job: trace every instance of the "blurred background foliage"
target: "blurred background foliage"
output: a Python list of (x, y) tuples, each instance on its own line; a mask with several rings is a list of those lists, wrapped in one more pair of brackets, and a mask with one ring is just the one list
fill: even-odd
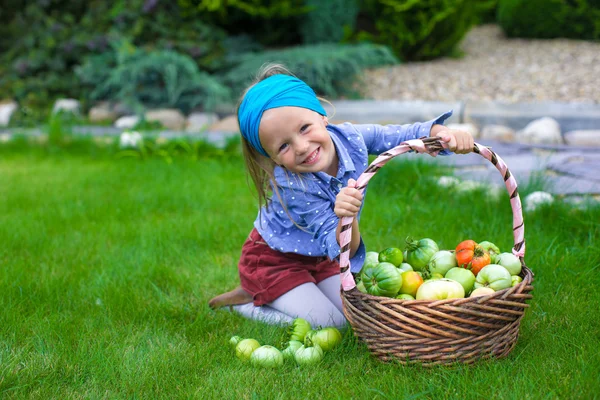
[(128, 0), (75, 2), (64, 0), (0, 0), (0, 99), (13, 99), (33, 115), (48, 113), (55, 99), (67, 97), (81, 100), (84, 110), (100, 99), (120, 102), (137, 111), (154, 107), (175, 107), (187, 112), (193, 109), (209, 110), (220, 104), (233, 104), (263, 62), (282, 62), (326, 97), (354, 97), (352, 87), (361, 70), (405, 61), (424, 60), (456, 55), (456, 47), (474, 24), (498, 22), (510, 37), (600, 39), (600, 0), (188, 0)]

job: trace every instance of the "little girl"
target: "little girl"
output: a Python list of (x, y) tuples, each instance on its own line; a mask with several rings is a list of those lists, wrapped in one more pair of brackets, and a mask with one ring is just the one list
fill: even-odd
[(329, 326), (344, 327), (346, 323), (342, 310), (339, 263), (335, 260), (340, 255), (339, 234), (341, 217), (354, 216), (350, 248), (351, 271), (356, 273), (362, 268), (365, 252), (359, 229), (359, 218), (364, 196), (354, 187), (357, 179), (368, 166), (368, 154), (379, 154), (408, 140), (428, 136), (438, 136), (448, 143), (449, 149), (457, 153), (469, 153), (473, 147), (473, 139), (467, 132), (447, 129), (442, 124), (452, 113), (446, 113), (431, 121), (409, 125), (356, 125), (349, 123), (334, 125), (329, 123), (326, 113), (312, 89), (280, 65), (267, 65), (260, 70), (257, 82), (248, 88), (242, 98), (237, 113), (242, 137), (243, 151), (248, 171), (257, 189), (259, 200), (259, 211), (254, 226), (243, 246), (238, 266), (241, 286), (212, 299), (208, 304), (213, 308), (228, 306), (246, 317), (276, 324), (287, 323), (298, 317), (308, 320), (312, 326)]

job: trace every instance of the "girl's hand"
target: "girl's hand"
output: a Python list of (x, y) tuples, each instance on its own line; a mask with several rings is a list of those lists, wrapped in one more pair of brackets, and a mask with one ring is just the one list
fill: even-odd
[(336, 197), (334, 208), (334, 212), (339, 218), (346, 217), (354, 217), (357, 215), (363, 200), (363, 194), (356, 188), (356, 181), (353, 179), (349, 179), (348, 186), (341, 190)]
[(472, 135), (466, 131), (450, 129), (444, 129), (435, 135), (439, 137), (448, 144), (449, 150), (455, 153), (460, 154), (465, 154), (473, 151), (474, 141)]

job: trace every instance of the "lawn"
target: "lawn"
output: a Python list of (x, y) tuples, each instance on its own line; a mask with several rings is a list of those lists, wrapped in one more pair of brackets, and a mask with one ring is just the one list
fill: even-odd
[[(535, 272), (534, 297), (522, 323), (518, 343), (509, 357), (468, 366), (425, 368), (380, 362), (347, 330), (342, 345), (326, 355), (321, 365), (301, 368), (289, 362), (280, 370), (258, 370), (237, 360), (227, 342), (232, 335), (257, 338), (262, 344), (281, 345), (285, 329), (249, 321), (225, 311), (210, 311), (207, 299), (238, 284), (236, 261), (256, 214), (256, 201), (247, 185), (241, 157), (208, 157), (197, 161), (176, 156), (171, 164), (160, 158), (120, 159), (101, 153), (32, 150), (26, 149), (0, 150), (0, 394), (2, 398), (76, 399), (175, 398), (222, 399), (479, 399), (598, 398), (600, 391), (600, 245), (600, 207), (580, 209), (558, 203), (525, 215), (526, 263)], [(512, 245), (511, 214), (508, 195), (496, 200), (482, 191), (460, 195), (436, 186), (434, 177), (448, 173), (429, 162), (401, 161), (387, 164), (371, 182), (360, 227), (369, 250), (402, 245), (406, 236), (431, 238), (447, 249), (464, 239), (491, 240), (507, 252)], [(522, 197), (536, 185), (521, 185)]]

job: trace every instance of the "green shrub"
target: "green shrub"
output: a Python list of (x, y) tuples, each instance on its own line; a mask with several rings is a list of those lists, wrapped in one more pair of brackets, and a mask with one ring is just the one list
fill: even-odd
[(364, 6), (361, 17), (363, 23), (358, 35), (358, 39), (364, 39), (390, 46), (398, 57), (403, 60), (421, 60), (430, 59), (451, 54), (456, 46), (469, 30), (478, 20), (481, 3), (474, 0), (364, 0)]
[(283, 63), (297, 76), (305, 81), (320, 95), (331, 96), (351, 95), (354, 79), (358, 73), (367, 68), (393, 64), (398, 62), (389, 49), (384, 46), (370, 44), (350, 45), (323, 44), (302, 46), (283, 50), (275, 50), (253, 54), (246, 54), (239, 59), (239, 65), (223, 76), (223, 83), (232, 89), (235, 95), (241, 95), (242, 91), (249, 85), (262, 64), (269, 62)]
[(208, 22), (224, 29), (231, 35), (248, 34), (262, 44), (269, 46), (279, 46), (297, 44), (301, 42), (299, 27), (305, 20), (303, 18), (310, 9), (305, 4), (305, 0), (178, 0), (178, 4), (187, 14), (196, 16)]
[(145, 108), (168, 107), (178, 108), (186, 112), (200, 104), (206, 109), (212, 108), (221, 101), (227, 101), (230, 97), (229, 90), (208, 74), (199, 70), (195, 62), (191, 57), (167, 50), (156, 50), (152, 51), (136, 48), (124, 40), (116, 48), (116, 57), (99, 57), (89, 58), (85, 64), (78, 68), (76, 72), (80, 79), (92, 87), (91, 98), (97, 100), (108, 100), (121, 101), (140, 113)]
[(305, 44), (328, 43), (339, 43), (348, 35), (354, 31), (356, 20), (359, 10), (358, 0), (305, 0), (306, 4), (310, 10), (300, 26), (300, 30)]
[(508, 37), (545, 38), (556, 38), (561, 37), (579, 39), (600, 40), (600, 1), (580, 0), (500, 0), (498, 7), (498, 22)]

